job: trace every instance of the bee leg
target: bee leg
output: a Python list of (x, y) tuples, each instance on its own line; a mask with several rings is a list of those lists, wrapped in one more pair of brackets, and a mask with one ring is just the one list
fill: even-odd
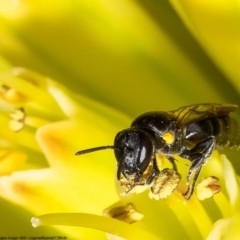
[(172, 165), (173, 169), (177, 172), (178, 172), (176, 162), (175, 164), (175, 159), (172, 157), (167, 157), (167, 158), (170, 162)]
[[(180, 156), (189, 160), (192, 162), (189, 169), (186, 181), (187, 183), (188, 188), (186, 192), (182, 195), (186, 198), (185, 199), (189, 200), (193, 194), (195, 183), (200, 173), (202, 167), (206, 161), (206, 159), (210, 157), (215, 146), (215, 137), (212, 136), (205, 139), (200, 142), (194, 147), (192, 149), (188, 150), (185, 149), (181, 154)], [(190, 182), (191, 177), (192, 178), (192, 182)]]
[(153, 163), (153, 170), (151, 174), (149, 176), (146, 182), (146, 185), (150, 185), (156, 176), (158, 176), (160, 172), (159, 168), (158, 170), (157, 161), (155, 157), (154, 156)]
[[(187, 190), (186, 192), (182, 194), (186, 200), (189, 200), (191, 197), (193, 193), (195, 186), (196, 181), (200, 173), (202, 166), (201, 166), (193, 171), (196, 173), (194, 173), (189, 171), (188, 175), (187, 176)], [(190, 183), (190, 178), (192, 175), (192, 183)]]

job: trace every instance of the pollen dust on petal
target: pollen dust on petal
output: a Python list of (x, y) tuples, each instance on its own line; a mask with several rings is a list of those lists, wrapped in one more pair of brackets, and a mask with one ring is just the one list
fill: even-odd
[(27, 184), (27, 182), (19, 180), (17, 181), (11, 176), (5, 176), (0, 178), (0, 186), (1, 196), (5, 198), (14, 202), (21, 203), (25, 202), (24, 201), (24, 199), (29, 198), (29, 197), (34, 195), (34, 191), (33, 193), (31, 189)]
[(29, 204), (33, 204), (35, 198), (36, 200), (40, 193), (41, 195), (42, 189), (41, 185), (42, 186), (46, 185), (47, 183), (48, 176), (52, 174), (50, 169), (44, 169), (40, 170), (31, 170), (25, 171), (15, 172), (9, 176), (4, 176), (0, 178), (0, 196), (9, 200), (15, 202), (19, 204), (24, 204), (28, 203)]
[(68, 140), (69, 138), (69, 132), (71, 132), (73, 136), (74, 133), (72, 129), (70, 129), (69, 125), (71, 125), (71, 121), (61, 121), (63, 122), (58, 122), (46, 125), (38, 129), (36, 136), (38, 142), (42, 150), (48, 161), (51, 166), (64, 162), (68, 161), (72, 158), (74, 158), (74, 151), (75, 150), (71, 149), (71, 145)]

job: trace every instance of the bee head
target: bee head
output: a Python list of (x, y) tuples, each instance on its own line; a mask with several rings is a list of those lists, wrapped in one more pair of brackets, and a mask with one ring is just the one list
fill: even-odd
[(129, 175), (135, 175), (135, 180), (145, 171), (152, 159), (154, 151), (155, 145), (151, 136), (146, 132), (142, 130), (136, 129), (132, 129), (123, 130), (117, 134), (114, 141), (114, 145), (116, 148), (114, 151), (116, 159), (118, 163), (117, 179), (120, 180), (121, 172), (127, 179)]
[(116, 135), (113, 146), (102, 146), (88, 149), (79, 151), (74, 155), (80, 155), (85, 154), (96, 151), (108, 149), (113, 149), (118, 165), (117, 175), (117, 179), (120, 180), (122, 173), (127, 180), (130, 175), (135, 175), (135, 180), (136, 182), (141, 175), (147, 168), (153, 157), (155, 150), (155, 145), (152, 137), (146, 132), (142, 130), (136, 128), (136, 129), (130, 128), (132, 129), (127, 129), (120, 132)]

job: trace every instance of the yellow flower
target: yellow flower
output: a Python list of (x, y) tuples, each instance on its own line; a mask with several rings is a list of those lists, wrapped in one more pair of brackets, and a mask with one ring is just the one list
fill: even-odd
[[(153, 110), (171, 110), (184, 105), (205, 102), (230, 102), (239, 104), (239, 51), (238, 47), (239, 37), (238, 29), (239, 7), (224, 1), (216, 1), (209, 3), (194, 1), (173, 1), (168, 2), (150, 1), (141, 2), (94, 0), (57, 1), (1, 0), (0, 5), (0, 54), (1, 111), (0, 150), (1, 155), (0, 170), (1, 219), (0, 237), (13, 235), (20, 236), (66, 236), (70, 239), (106, 239), (105, 232), (111, 233), (108, 238), (117, 239), (114, 234), (127, 239), (176, 239), (222, 239), (227, 236), (231, 239), (239, 239), (239, 180), (229, 160), (215, 152), (201, 173), (200, 180), (207, 176), (214, 176), (220, 179), (222, 191), (210, 199), (203, 202), (199, 201), (195, 195), (188, 202), (183, 199), (180, 192), (185, 188), (184, 184), (187, 168), (183, 159), (178, 164), (183, 180), (173, 194), (165, 200), (150, 199), (147, 192), (123, 198), (119, 197), (116, 187), (116, 164), (112, 151), (108, 150), (76, 157), (74, 153), (79, 150), (91, 147), (111, 144), (117, 132), (129, 126), (133, 118), (141, 113)], [(136, 222), (130, 225), (120, 221), (102, 216), (106, 209), (115, 209), (123, 208), (121, 218), (128, 222)], [(44, 227), (35, 229), (31, 227), (30, 217), (44, 215), (32, 219), (34, 224), (55, 224), (70, 225), (55, 229)], [(238, 161), (236, 153), (230, 157), (233, 164)], [(70, 227), (75, 224), (86, 228)], [(13, 66), (22, 66), (25, 68), (13, 68)]]

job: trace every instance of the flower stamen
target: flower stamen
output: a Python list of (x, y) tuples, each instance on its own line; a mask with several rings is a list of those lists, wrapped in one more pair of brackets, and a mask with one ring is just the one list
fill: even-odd
[(21, 93), (14, 89), (4, 84), (2, 86), (1, 84), (0, 91), (0, 97), (4, 100), (10, 103), (14, 103), (25, 102), (27, 99), (27, 97)]
[(10, 113), (11, 121), (10, 119), (9, 125), (10, 129), (14, 131), (14, 132), (18, 132), (18, 131), (22, 130), (22, 129), (24, 126), (26, 114), (24, 110), (24, 108), (18, 108), (20, 109), (15, 109), (14, 111)]
[(142, 214), (136, 210), (135, 206), (131, 203), (129, 203), (124, 206), (121, 206), (117, 207), (107, 210), (104, 211), (103, 215), (106, 216), (117, 219), (121, 221), (123, 221), (127, 223), (131, 224), (135, 222), (139, 221), (144, 217), (143, 214)]
[(221, 187), (219, 183), (219, 179), (217, 177), (211, 176), (204, 179), (200, 182), (198, 184), (196, 187), (196, 193), (199, 200), (204, 200), (213, 197), (213, 196), (221, 191)]

